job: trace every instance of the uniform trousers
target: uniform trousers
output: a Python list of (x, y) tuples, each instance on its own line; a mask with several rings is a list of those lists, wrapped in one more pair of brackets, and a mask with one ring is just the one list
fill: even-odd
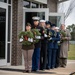
[(55, 65), (56, 68), (59, 67), (60, 63), (60, 46), (58, 46), (58, 48), (56, 52), (56, 67)]
[(47, 41), (43, 42), (42, 41), (41, 45), (40, 58), (40, 70), (46, 69), (47, 59)]
[(37, 48), (35, 47), (32, 58), (32, 71), (37, 71), (39, 69), (40, 59), (40, 48), (39, 47)]
[(53, 48), (52, 53), (51, 64), (52, 62), (51, 67), (52, 69), (55, 68), (56, 62), (56, 51), (58, 50), (54, 49)]
[(52, 49), (50, 48), (48, 48), (47, 53), (47, 64), (46, 68), (49, 69), (51, 69), (52, 59)]

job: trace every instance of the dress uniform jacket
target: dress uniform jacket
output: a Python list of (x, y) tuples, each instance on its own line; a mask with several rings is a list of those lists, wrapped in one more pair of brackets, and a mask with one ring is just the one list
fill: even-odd
[(49, 32), (53, 34), (50, 36), (50, 38), (53, 38), (49, 41), (48, 42), (48, 48), (53, 49), (54, 47), (53, 43), (54, 33), (53, 33), (54, 31), (50, 29), (49, 28)]
[[(38, 25), (39, 26), (35, 26), (32, 28), (37, 29), (38, 29), (41, 34), (42, 34), (43, 28)], [(35, 43), (35, 46), (36, 48), (41, 47), (41, 42), (40, 39), (38, 43)]]
[(60, 41), (60, 33), (58, 32), (56, 32), (56, 36), (53, 38), (54, 42), (53, 41), (54, 47), (54, 49), (58, 49), (58, 41)]

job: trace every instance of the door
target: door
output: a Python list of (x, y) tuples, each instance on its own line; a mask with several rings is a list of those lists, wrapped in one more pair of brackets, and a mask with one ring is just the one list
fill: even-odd
[(28, 8), (30, 9), (23, 8), (23, 31), (25, 28), (25, 26), (27, 22), (31, 23), (32, 26), (33, 24), (32, 17), (35, 16), (41, 17), (39, 18), (41, 19), (48, 20), (49, 10), (48, 8), (36, 8), (32, 9), (34, 8)]
[(56, 24), (56, 26), (60, 27), (60, 25), (65, 23), (64, 17), (64, 13), (49, 13), (49, 21), (54, 24)]
[(7, 39), (6, 41), (7, 37), (7, 18), (8, 20), (7, 15), (8, 15), (7, 10), (8, 10), (6, 5), (4, 3), (0, 3), (0, 66), (6, 65), (7, 61)]

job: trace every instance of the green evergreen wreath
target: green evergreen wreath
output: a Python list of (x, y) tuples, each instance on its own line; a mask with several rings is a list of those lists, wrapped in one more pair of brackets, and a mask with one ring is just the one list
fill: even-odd
[(22, 31), (21, 33), (20, 31), (19, 38), (23, 38), (22, 44), (28, 46), (26, 45), (30, 45), (34, 43), (33, 42), (29, 42), (28, 39), (29, 38), (34, 38), (34, 36), (32, 32), (30, 31)]
[(66, 33), (64, 31), (60, 31), (60, 34), (64, 37), (66, 37)]
[(52, 35), (53, 37), (53, 33), (50, 31), (49, 30), (48, 37), (49, 39)]
[(34, 38), (34, 43), (36, 43), (40, 40), (38, 39), (36, 39), (35, 36), (41, 36), (41, 34), (38, 29), (32, 29), (31, 31), (33, 32)]
[(66, 37), (66, 33), (64, 31), (60, 31), (61, 38), (61, 42), (60, 40), (61, 44), (63, 41), (66, 41), (66, 39), (62, 39), (62, 37)]

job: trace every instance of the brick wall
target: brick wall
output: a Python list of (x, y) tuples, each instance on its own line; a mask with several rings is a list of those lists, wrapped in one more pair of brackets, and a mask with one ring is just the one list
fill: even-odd
[(48, 7), (50, 12), (57, 12), (57, 0), (47, 0), (47, 7)]
[(21, 65), (22, 63), (22, 57), (21, 44), (20, 45), (18, 35), (21, 30), (22, 30), (23, 20), (23, 0), (13, 0), (12, 3), (12, 52), (11, 65)]

